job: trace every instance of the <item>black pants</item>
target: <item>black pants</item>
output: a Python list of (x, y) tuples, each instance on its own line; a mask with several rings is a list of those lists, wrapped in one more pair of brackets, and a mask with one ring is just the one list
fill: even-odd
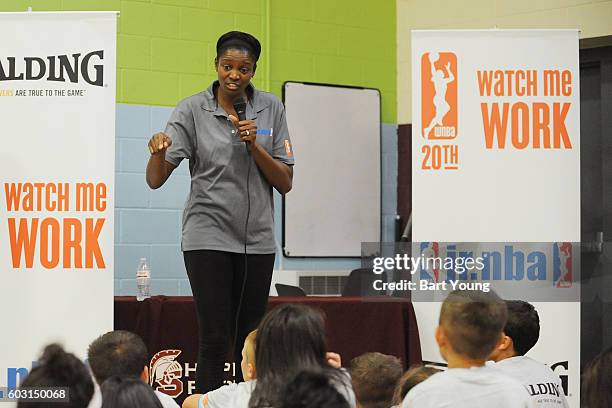
[(243, 380), (240, 368), (241, 352), (244, 341), (249, 332), (256, 328), (266, 309), (274, 262), (275, 254), (247, 255), (247, 275), (238, 318), (238, 334), (234, 333), (236, 326), (236, 316), (245, 273), (245, 254), (208, 250), (184, 251), (184, 260), (196, 307), (199, 331), (199, 342), (196, 375), (196, 391), (201, 394), (216, 389), (223, 385), (223, 373), (225, 361), (235, 335), (235, 350), (233, 350), (237, 381)]

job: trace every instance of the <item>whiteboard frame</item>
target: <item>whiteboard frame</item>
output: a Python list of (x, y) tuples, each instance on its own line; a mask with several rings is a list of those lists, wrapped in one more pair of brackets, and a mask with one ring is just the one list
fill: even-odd
[[(383, 230), (383, 226), (382, 177), (383, 173), (382, 150), (382, 98), (380, 89), (367, 87), (353, 86), (337, 84), (323, 83), (303, 81), (288, 80), (283, 82), (282, 87), (282, 100), (284, 106), (286, 101), (286, 86), (289, 84), (297, 84), (338, 88), (375, 91), (378, 95), (379, 101), (379, 152), (380, 156), (379, 163), (379, 181), (378, 185), (379, 209), (379, 220), (378, 225), (379, 233), (378, 241), (382, 243)], [(285, 195), (282, 195), (282, 253), (284, 257), (295, 259), (306, 259), (310, 258), (327, 259), (359, 259), (362, 255), (348, 256), (340, 255), (336, 256), (322, 255), (292, 255), (287, 252), (286, 241), (286, 206)]]

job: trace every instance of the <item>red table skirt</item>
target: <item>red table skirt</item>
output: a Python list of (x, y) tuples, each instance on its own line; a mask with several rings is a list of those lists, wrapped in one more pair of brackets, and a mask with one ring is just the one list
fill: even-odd
[[(321, 309), (326, 317), (326, 333), (329, 350), (340, 353), (345, 367), (349, 367), (351, 359), (366, 352), (375, 351), (396, 356), (401, 359), (405, 367), (421, 362), (420, 345), (415, 315), (411, 303), (404, 300), (342, 297), (269, 297), (268, 309), (283, 303), (301, 303)], [(114, 325), (116, 330), (127, 330), (139, 334), (145, 341), (152, 359), (150, 367), (152, 385), (159, 390), (175, 397), (178, 403), (193, 392), (195, 377), (195, 365), (197, 357), (197, 339), (198, 335), (195, 308), (192, 297), (176, 297), (156, 296), (139, 303), (133, 297), (115, 297), (114, 308)], [(231, 381), (238, 366), (226, 364), (227, 381)]]

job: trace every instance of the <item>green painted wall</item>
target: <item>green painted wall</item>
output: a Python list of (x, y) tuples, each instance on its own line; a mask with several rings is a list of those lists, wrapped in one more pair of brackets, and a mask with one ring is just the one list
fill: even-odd
[(213, 66), (215, 43), (220, 34), (235, 29), (252, 33), (261, 41), (264, 51), (269, 50), (270, 62), (262, 54), (254, 82), (260, 89), (267, 89), (280, 96), (282, 83), (287, 79), (371, 87), (382, 90), (383, 123), (396, 123), (396, 5), (395, 0), (107, 0), (0, 0), (0, 11), (25, 11), (29, 5), (36, 11), (75, 10), (117, 10), (121, 12), (118, 27), (118, 81), (117, 98), (119, 103), (173, 106), (179, 100), (204, 88), (216, 77)]

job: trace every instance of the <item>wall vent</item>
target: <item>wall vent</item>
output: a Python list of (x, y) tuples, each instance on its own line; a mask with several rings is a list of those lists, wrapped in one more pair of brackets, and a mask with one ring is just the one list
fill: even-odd
[(324, 296), (340, 296), (349, 276), (311, 276), (305, 275), (303, 276), (299, 276), (299, 287), (305, 291), (307, 295)]

